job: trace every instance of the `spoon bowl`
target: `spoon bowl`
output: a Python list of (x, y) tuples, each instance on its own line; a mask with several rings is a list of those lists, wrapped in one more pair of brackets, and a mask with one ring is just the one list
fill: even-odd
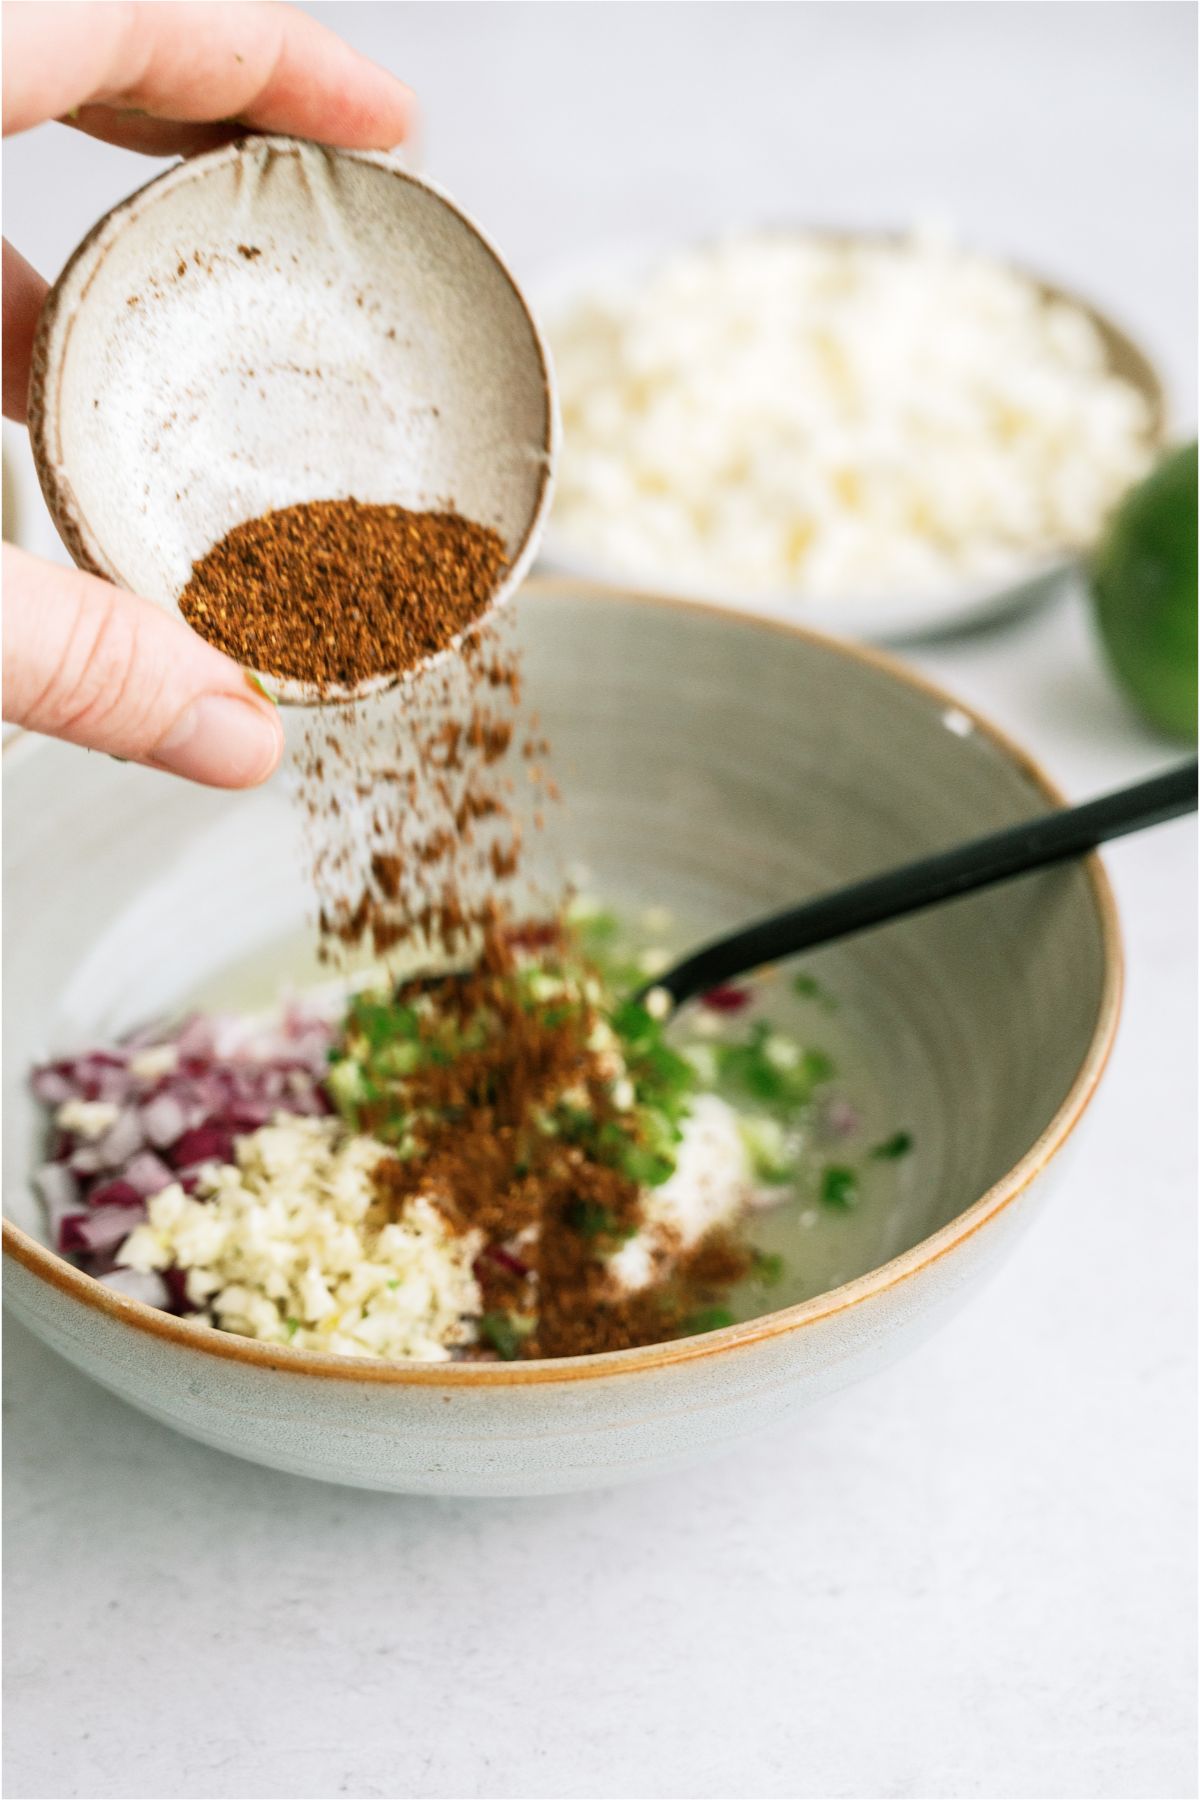
[[(290, 504), (345, 497), (418, 509), (452, 509), (500, 532), (510, 560), (492, 604), (514, 592), (535, 554), (549, 504), (558, 439), (557, 410), (549, 355), (520, 290), (492, 244), (444, 194), (382, 152), (332, 150), (287, 138), (254, 136), (177, 165), (110, 211), (76, 250), (45, 303), (35, 350), (30, 399), (31, 440), (47, 504), (78, 564), (174, 610), (195, 562), (236, 524)], [(309, 704), (317, 696), (307, 684), (258, 671), (279, 700)], [(395, 683), (390, 676), (320, 698), (352, 699)]]

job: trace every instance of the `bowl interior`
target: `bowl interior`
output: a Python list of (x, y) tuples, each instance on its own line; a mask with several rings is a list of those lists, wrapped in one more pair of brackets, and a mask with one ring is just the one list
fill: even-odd
[[(537, 582), (517, 602), (531, 698), (551, 739), (565, 803), (541, 847), (544, 858), (584, 861), (596, 891), (620, 904), (670, 906), (688, 930), (702, 933), (1044, 809), (1046, 796), (1025, 765), (959, 709), (870, 659), (787, 629), (711, 611)], [(297, 815), (281, 786), (240, 797), (197, 788), (69, 748), (24, 740), (6, 755), (5, 896), (9, 937), (5, 1014), (5, 1202), (8, 1215), (43, 1242), (46, 1233), (27, 1182), (41, 1127), (24, 1085), (31, 1061), (117, 1032), (220, 989), (232, 968), (280, 972), (282, 947), (302, 943), (307, 908)], [(998, 1180), (1039, 1138), (1067, 1094), (1089, 1050), (1116, 954), (1091, 870), (1081, 864), (1037, 875), (815, 954), (804, 963), (839, 999), (839, 1014), (815, 1034), (850, 1059), (855, 1092), (916, 1142), (889, 1205), (865, 1209), (816, 1252), (794, 1221), (783, 1304), (864, 1274), (950, 1221)]]
[(171, 604), (186, 584), (193, 561), (237, 523), (292, 502), (347, 496), (420, 508), (451, 506), (501, 532), (518, 576), (546, 501), (555, 419), (546, 356), (521, 294), (490, 244), (446, 198), (381, 154), (331, 151), (285, 139), (257, 138), (184, 162), (113, 210), (78, 251), (52, 296), (33, 385), (33, 432), (50, 507), (77, 558), (147, 597)]

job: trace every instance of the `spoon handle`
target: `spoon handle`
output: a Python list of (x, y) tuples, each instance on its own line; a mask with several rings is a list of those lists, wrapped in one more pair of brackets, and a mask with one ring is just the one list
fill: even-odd
[(760, 966), (902, 917), (927, 907), (1084, 854), (1104, 842), (1197, 809), (1197, 762), (1193, 760), (1164, 774), (1077, 806), (1060, 809), (866, 880), (757, 921), (728, 936), (708, 943), (638, 991), (642, 999), (651, 987), (666, 989), (676, 1005)]

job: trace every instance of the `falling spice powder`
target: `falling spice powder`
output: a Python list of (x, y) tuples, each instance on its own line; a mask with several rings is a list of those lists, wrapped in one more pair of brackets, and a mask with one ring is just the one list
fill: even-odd
[(344, 1038), (335, 1051), (333, 1086), (356, 1126), (399, 1150), (379, 1165), (375, 1177), (382, 1218), (397, 1219), (413, 1199), (432, 1200), (455, 1233), (481, 1233), (485, 1241), (473, 1267), (484, 1301), (480, 1354), (512, 1359), (612, 1352), (675, 1336), (747, 1274), (751, 1257), (721, 1228), (687, 1248), (663, 1238), (664, 1278), (630, 1292), (621, 1287), (607, 1261), (643, 1224), (643, 1187), (624, 1163), (643, 1154), (637, 1117), (614, 1102), (609, 1053), (597, 1045), (607, 1026), (564, 924), (550, 919), (513, 925), (494, 907), (474, 966), (458, 974), (402, 981), (388, 1008), (367, 994), (351, 1007)]
[[(385, 1035), (411, 1012), (423, 1033), (465, 1035), (476, 1047), (448, 1058), (434, 1041), (409, 1046), (421, 1065), (405, 1082), (401, 1114), (395, 1116), (387, 1090), (357, 1110), (356, 1126), (391, 1145), (401, 1121), (406, 1153), (382, 1161), (374, 1177), (380, 1217), (395, 1219), (417, 1193), (433, 1194), (452, 1232), (481, 1232), (486, 1243), (474, 1267), (486, 1307), (477, 1356), (560, 1356), (622, 1349), (674, 1335), (745, 1271), (746, 1254), (723, 1235), (676, 1255), (669, 1281), (626, 1294), (617, 1287), (605, 1261), (639, 1225), (641, 1182), (587, 1145), (546, 1134), (541, 1121), (564, 1090), (584, 1096), (597, 1139), (627, 1142), (593, 1038), (599, 1020), (593, 1003), (529, 1005), (521, 959), (566, 954), (560, 892), (542, 893), (522, 865), (526, 820), (518, 795), (529, 798), (535, 829), (557, 791), (544, 766), (549, 747), (534, 718), (522, 718), (520, 662), (506, 618), (482, 618), (506, 560), (497, 534), (454, 515), (329, 500), (292, 507), (240, 525), (195, 566), (180, 607), (201, 633), (264, 674), (294, 677), (323, 694), (385, 673), (408, 673), (404, 685), (373, 699), (309, 710), (290, 769), (304, 825), (322, 960), (339, 964), (366, 948), (398, 969), (458, 967), (458, 974), (400, 975), (378, 1027)], [(459, 654), (429, 661), (454, 640)]]
[(237, 526), (196, 563), (180, 599), (180, 612), (199, 634), (261, 675), (305, 681), (319, 692), (352, 687), (373, 678), (406, 673), (449, 645), (486, 613), (506, 564), (505, 545), (496, 531), (451, 512), (417, 511), (344, 499), (307, 502), (268, 513)]

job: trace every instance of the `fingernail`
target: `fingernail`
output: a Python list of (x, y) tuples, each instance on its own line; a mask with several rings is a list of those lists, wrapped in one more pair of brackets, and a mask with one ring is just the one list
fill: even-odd
[(277, 714), (261, 705), (229, 695), (205, 695), (190, 704), (156, 747), (149, 760), (157, 767), (192, 780), (221, 787), (249, 787), (264, 781), (277, 764), (282, 748), (282, 733)]

